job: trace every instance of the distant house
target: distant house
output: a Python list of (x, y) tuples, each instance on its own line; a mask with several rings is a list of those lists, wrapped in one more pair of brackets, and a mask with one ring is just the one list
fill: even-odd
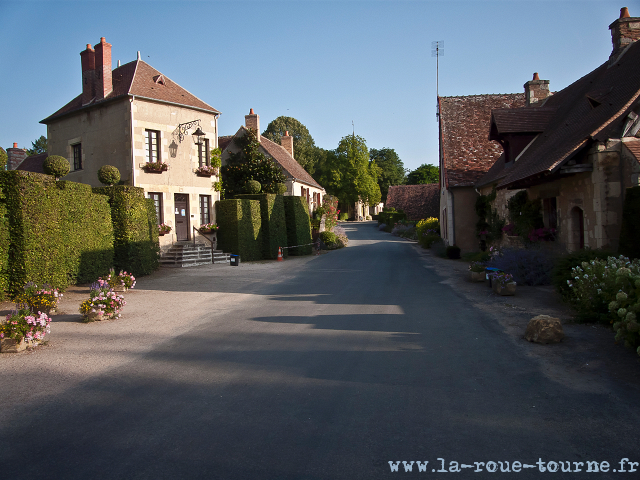
[[(125, 184), (141, 187), (155, 203), (158, 221), (173, 226), (173, 232), (160, 238), (161, 248), (173, 242), (192, 238), (192, 227), (215, 221), (212, 204), (220, 195), (212, 189), (212, 177), (198, 175), (195, 170), (210, 163), (209, 150), (218, 147), (218, 111), (189, 92), (140, 59), (127, 63), (112, 70), (111, 46), (103, 37), (93, 49), (90, 44), (80, 53), (82, 70), (82, 93), (40, 123), (47, 124), (48, 154), (63, 156), (69, 160), (71, 171), (64, 179), (99, 186), (97, 172), (101, 166), (109, 164), (117, 167)], [(194, 143), (192, 135), (198, 127), (203, 134), (198, 143)], [(156, 165), (157, 170), (149, 168), (148, 164)]]
[[(627, 8), (623, 8), (619, 18), (610, 25), (613, 47), (610, 57), (600, 66), (562, 90), (550, 96), (541, 90), (538, 102), (527, 102), (527, 107), (505, 110), (500, 108), (493, 111), (489, 121), (490, 138), (503, 146), (503, 155), (476, 185), (483, 195), (496, 188), (498, 193), (494, 206), (501, 215), (506, 215), (506, 201), (519, 190), (526, 190), (529, 198), (541, 200), (545, 227), (558, 229), (558, 240), (569, 250), (584, 248), (617, 248), (620, 234), (623, 202), (626, 188), (640, 185), (640, 41), (640, 17), (630, 18)], [(539, 80), (536, 73), (532, 82), (539, 85), (550, 82)]]
[(239, 151), (238, 147), (234, 144), (233, 139), (245, 135), (249, 128), (256, 132), (261, 149), (261, 153), (274, 160), (281, 169), (286, 178), (287, 191), (285, 195), (294, 196), (301, 196), (306, 198), (309, 208), (309, 212), (313, 212), (321, 204), (326, 192), (294, 158), (293, 137), (287, 134), (281, 137), (281, 146), (275, 143), (260, 134), (260, 122), (259, 115), (254, 113), (252, 108), (249, 114), (245, 116), (245, 125), (240, 127), (235, 135), (219, 137), (219, 147), (222, 151), (222, 164), (226, 165), (230, 153)]
[(485, 95), (438, 97), (439, 121), (440, 213), (439, 217), (443, 239), (447, 245), (455, 244), (465, 251), (474, 251), (479, 249), (479, 242), (475, 229), (477, 218), (475, 211), (475, 203), (478, 196), (474, 185), (490, 168), (502, 153), (499, 143), (489, 140), (489, 123), (492, 109), (522, 107), (526, 97), (522, 94), (489, 94)]
[(419, 185), (408, 185), (390, 186), (387, 197), (386, 207), (404, 211), (406, 213), (409, 220), (419, 220), (439, 216), (439, 196), (440, 190), (438, 184), (421, 184)]

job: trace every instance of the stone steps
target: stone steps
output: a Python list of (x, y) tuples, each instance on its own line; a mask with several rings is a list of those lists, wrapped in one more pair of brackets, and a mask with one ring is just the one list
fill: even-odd
[(191, 242), (180, 242), (172, 245), (170, 249), (162, 253), (160, 259), (160, 267), (178, 268), (195, 266), (200, 265), (229, 263), (229, 255), (219, 250), (214, 250), (213, 255), (209, 245), (201, 244), (194, 244)]

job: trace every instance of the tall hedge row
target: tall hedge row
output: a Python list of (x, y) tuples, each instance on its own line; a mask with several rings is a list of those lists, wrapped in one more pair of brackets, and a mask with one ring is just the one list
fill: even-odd
[(5, 210), (5, 224), (9, 228), (3, 233), (0, 225), (0, 265), (5, 245), (7, 252), (6, 271), (0, 266), (0, 274), (8, 292), (12, 295), (20, 291), (27, 281), (47, 282), (55, 286), (64, 288), (71, 283), (90, 281), (108, 272), (113, 260), (113, 231), (109, 206), (103, 197), (92, 194), (91, 189), (88, 185), (56, 180), (52, 177), (25, 171), (0, 171), (1, 203)]
[(220, 229), (218, 236), (218, 247), (224, 251), (241, 256), (241, 260), (248, 261), (262, 259), (263, 246), (260, 201), (248, 199), (230, 199), (216, 202), (216, 222)]
[(290, 255), (308, 255), (312, 253), (311, 243), (312, 241), (310, 220), (306, 198), (295, 196), (283, 196), (285, 210), (286, 224), (288, 245), (291, 246), (305, 245), (305, 246), (288, 249)]
[(6, 205), (4, 201), (4, 194), (0, 187), (0, 300), (4, 300), (9, 286), (9, 222)]
[[(251, 199), (260, 201), (261, 220), (261, 224), (263, 243), (263, 250), (262, 255), (264, 259), (276, 259), (278, 254), (279, 247), (287, 247), (287, 239), (286, 222), (283, 195), (267, 194), (249, 195), (237, 195), (241, 199)], [(287, 249), (283, 249), (283, 257), (288, 255)]]
[(92, 188), (94, 193), (106, 196), (111, 210), (111, 218), (113, 226), (114, 244), (114, 267), (118, 270), (125, 270), (137, 276), (149, 274), (159, 267), (159, 250), (157, 220), (153, 201), (144, 197), (144, 190), (138, 187), (118, 185), (116, 186)]
[(407, 219), (407, 215), (401, 210), (396, 211), (388, 212), (382, 212), (378, 214), (378, 224), (384, 224), (392, 227), (396, 223), (402, 220), (403, 221)]
[(640, 258), (640, 224), (637, 222), (640, 217), (640, 187), (632, 187), (626, 189), (622, 217), (622, 223), (619, 244), (619, 253), (630, 258)]

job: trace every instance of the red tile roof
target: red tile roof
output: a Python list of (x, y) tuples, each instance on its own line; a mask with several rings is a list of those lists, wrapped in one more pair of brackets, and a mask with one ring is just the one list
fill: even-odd
[[(105, 99), (82, 106), (81, 94), (50, 116), (39, 122), (46, 124), (57, 118), (84, 108), (88, 108), (125, 96), (136, 96), (162, 102), (172, 103), (205, 111), (215, 114), (221, 113), (177, 84), (143, 61), (135, 60), (112, 70), (113, 90)], [(157, 83), (156, 80), (161, 74), (165, 83)]]
[(16, 169), (16, 170), (20, 170), (27, 171), (44, 174), (43, 165), (44, 161), (48, 156), (47, 152), (40, 154), (29, 156), (24, 159)]
[(624, 143), (623, 144), (631, 153), (636, 159), (636, 160), (640, 162), (640, 139), (632, 139), (634, 140), (622, 142)]
[(487, 172), (502, 152), (501, 146), (496, 142), (489, 140), (489, 128), (492, 109), (522, 107), (525, 103), (524, 93), (519, 94), (497, 94), (450, 97), (439, 97), (441, 167), (447, 188), (458, 186), (471, 186)]
[(523, 108), (495, 109), (491, 111), (491, 132), (499, 134), (510, 133), (530, 133), (543, 132), (556, 111), (556, 108), (550, 107), (521, 107)]
[(604, 141), (608, 138), (620, 138), (625, 117), (637, 103), (640, 93), (640, 41), (635, 41), (625, 52), (611, 63), (607, 61), (596, 69), (547, 99), (543, 107), (552, 107), (556, 109), (545, 130), (534, 139), (516, 162), (505, 175), (498, 187), (517, 186), (522, 185), (531, 180), (554, 172), (582, 148), (591, 144), (593, 140)]
[(439, 216), (439, 184), (421, 184), (419, 185), (412, 185), (390, 186), (385, 206), (394, 208), (397, 210), (403, 210), (407, 215), (408, 219), (413, 220), (417, 220)]

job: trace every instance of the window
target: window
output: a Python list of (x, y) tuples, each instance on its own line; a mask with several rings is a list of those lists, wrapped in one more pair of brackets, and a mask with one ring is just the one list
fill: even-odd
[(146, 161), (152, 163), (161, 162), (160, 149), (160, 132), (152, 130), (145, 130), (145, 147)]
[(201, 144), (198, 145), (199, 163), (199, 167), (210, 165), (209, 150), (209, 139), (203, 139)]
[(149, 198), (153, 200), (156, 212), (157, 220), (158, 225), (163, 223), (163, 216), (162, 201), (163, 193), (151, 192), (148, 194)]
[(544, 221), (548, 229), (549, 228), (557, 229), (557, 204), (556, 197), (543, 199)]
[(211, 197), (208, 195), (200, 195), (200, 224), (203, 225), (211, 223), (210, 211), (210, 207)]
[(70, 146), (72, 147), (73, 163), (73, 168), (74, 170), (78, 170), (82, 169), (82, 150), (81, 145), (80, 143)]

